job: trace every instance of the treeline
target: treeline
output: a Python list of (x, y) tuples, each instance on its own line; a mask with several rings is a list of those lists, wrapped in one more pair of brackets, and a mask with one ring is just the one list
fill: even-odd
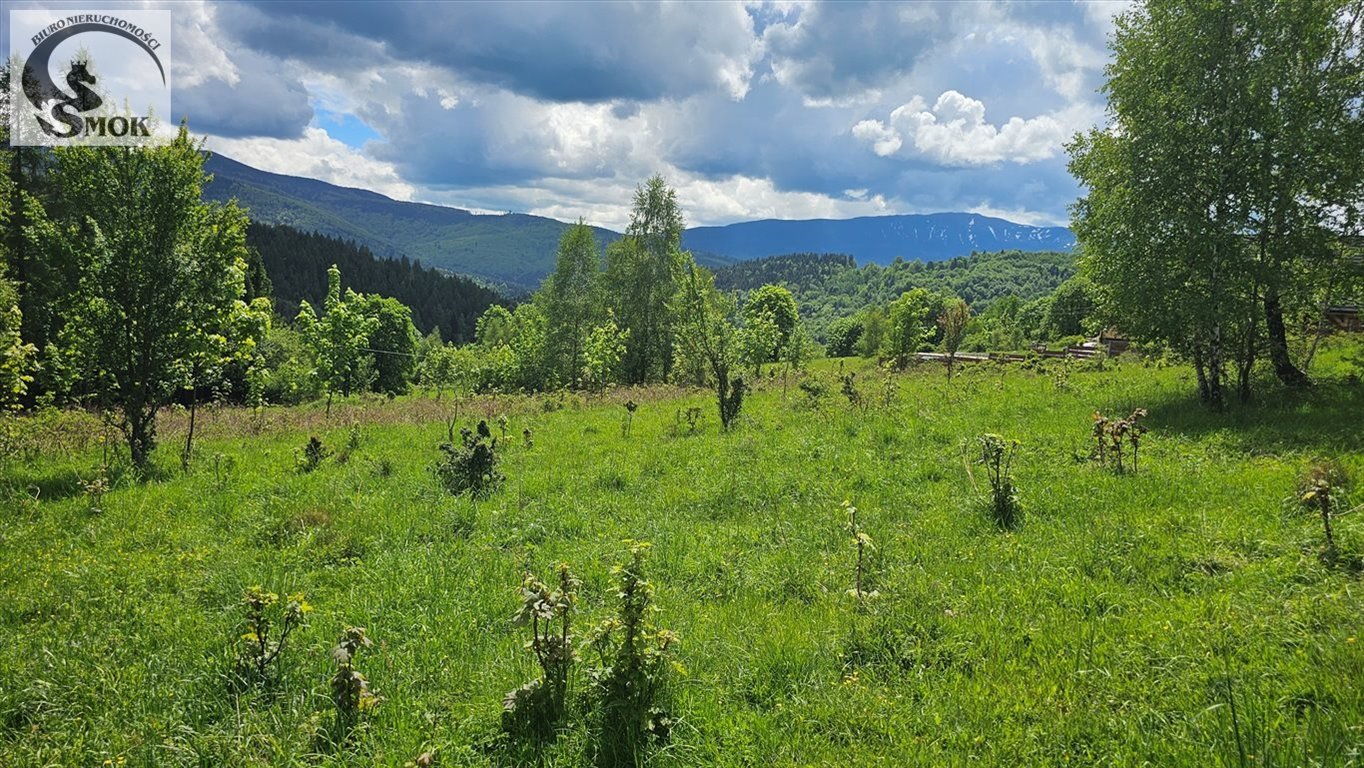
[(1026, 252), (1013, 250), (972, 255), (934, 262), (897, 260), (889, 265), (870, 264), (859, 268), (851, 256), (836, 254), (798, 254), (770, 257), (717, 269), (716, 283), (723, 289), (743, 292), (767, 283), (783, 284), (794, 293), (813, 335), (827, 341), (827, 330), (834, 320), (857, 313), (864, 308), (885, 305), (915, 287), (962, 298), (978, 313), (1000, 298), (1013, 297), (1024, 303), (1047, 296), (1076, 273), (1074, 255), (1058, 252)]
[(398, 259), (377, 258), (368, 247), (350, 241), (315, 233), (305, 233), (288, 226), (252, 222), (247, 231), (247, 244), (258, 252), (271, 284), (274, 307), (280, 316), (290, 318), (297, 314), (303, 300), (319, 306), (327, 295), (328, 267), (338, 266), (346, 284), (360, 291), (394, 298), (410, 308), (414, 325), (423, 335), (437, 328), (442, 339), (463, 343), (473, 340), (477, 319), (489, 306), (504, 303), (497, 293), (466, 278), (448, 274), (402, 257)]

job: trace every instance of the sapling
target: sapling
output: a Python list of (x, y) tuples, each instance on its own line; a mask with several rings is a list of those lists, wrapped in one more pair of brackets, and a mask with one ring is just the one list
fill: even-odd
[(505, 478), (497, 469), (497, 439), (492, 437), (486, 421), (480, 421), (475, 432), (463, 427), (460, 431), (460, 444), (444, 443), (438, 447), (443, 453), (434, 466), (434, 472), (444, 487), (451, 493), (457, 495), (467, 493), (475, 498), (486, 496), (500, 485)]
[(875, 591), (869, 591), (865, 589), (866, 579), (866, 562), (867, 552), (875, 549), (874, 543), (870, 536), (862, 530), (858, 518), (858, 510), (846, 499), (842, 505), (848, 519), (848, 529), (853, 539), (856, 549), (856, 560), (854, 572), (853, 588), (848, 590), (848, 594), (854, 598), (858, 611), (862, 610), (868, 600), (877, 597), (879, 593)]
[(309, 473), (316, 469), (331, 453), (317, 436), (312, 436), (302, 450), (301, 455), (296, 457), (296, 465), (300, 472)]

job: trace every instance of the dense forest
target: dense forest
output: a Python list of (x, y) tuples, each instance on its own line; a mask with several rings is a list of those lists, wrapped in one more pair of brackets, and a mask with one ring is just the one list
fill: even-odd
[(491, 305), (505, 303), (497, 293), (466, 278), (426, 267), (405, 257), (394, 259), (377, 258), (367, 246), (317, 233), (305, 233), (288, 226), (252, 222), (247, 231), (247, 243), (258, 251), (271, 284), (275, 309), (281, 317), (291, 318), (296, 315), (303, 299), (319, 306), (326, 296), (328, 267), (334, 264), (341, 270), (346, 285), (362, 293), (372, 293), (397, 299), (412, 310), (412, 322), (423, 335), (439, 327), (441, 339), (463, 343), (473, 340), (477, 319)]
[(782, 284), (792, 292), (812, 333), (822, 340), (830, 323), (868, 307), (885, 305), (915, 287), (962, 298), (979, 314), (996, 299), (1012, 295), (1024, 303), (1049, 295), (1075, 273), (1074, 255), (1060, 252), (1027, 252), (1010, 250), (930, 262), (898, 260), (887, 266), (871, 264), (859, 268), (851, 256), (836, 254), (790, 254), (736, 264), (716, 271), (716, 288), (727, 291), (748, 292), (766, 284)]

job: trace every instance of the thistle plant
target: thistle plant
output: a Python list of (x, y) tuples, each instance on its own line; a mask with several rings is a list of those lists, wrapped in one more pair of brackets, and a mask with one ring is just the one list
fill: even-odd
[(437, 461), (433, 470), (440, 482), (451, 494), (458, 495), (466, 493), (476, 498), (486, 496), (500, 485), (505, 478), (497, 469), (497, 439), (492, 437), (486, 421), (480, 421), (475, 432), (463, 427), (460, 431), (460, 444), (443, 443), (439, 447), (443, 454)]
[(639, 406), (630, 398), (624, 405), (627, 412), (626, 417), (622, 425), (622, 436), (627, 439), (631, 434), (633, 416)]
[(862, 528), (858, 519), (858, 509), (845, 499), (841, 505), (847, 516), (847, 525), (856, 549), (856, 561), (854, 571), (853, 588), (847, 591), (853, 597), (858, 610), (863, 610), (867, 601), (878, 596), (879, 592), (866, 590), (866, 560), (868, 552), (875, 549), (874, 541)]
[(1323, 527), (1325, 541), (1324, 560), (1335, 561), (1338, 552), (1333, 529), (1333, 518), (1339, 515), (1335, 508), (1337, 501), (1342, 500), (1348, 487), (1348, 478), (1343, 470), (1337, 465), (1331, 462), (1323, 462), (1314, 465), (1300, 482), (1299, 500), (1302, 505), (1319, 513)]
[(841, 376), (842, 385), (841, 389), (842, 393), (847, 399), (851, 406), (865, 412), (867, 403), (866, 399), (857, 387), (855, 382), (856, 374), (854, 371)]
[(653, 628), (647, 617), (657, 610), (652, 602), (654, 588), (645, 577), (645, 564), (650, 545), (646, 542), (630, 542), (629, 561), (611, 570), (618, 582), (619, 614), (607, 619), (594, 629), (585, 642), (597, 655), (600, 666), (591, 672), (592, 685), (591, 696), (595, 707), (591, 724), (595, 762), (599, 765), (634, 765), (640, 753), (650, 744), (665, 741), (671, 732), (672, 719), (663, 704), (669, 668), (669, 652), (678, 638), (669, 630)]
[(541, 672), (540, 677), (510, 692), (504, 697), (502, 721), (504, 730), (510, 733), (530, 733), (542, 737), (547, 737), (565, 716), (568, 686), (573, 665), (577, 660), (571, 630), (572, 619), (580, 583), (565, 563), (558, 565), (558, 584), (552, 588), (528, 572), (521, 585), (522, 604), (513, 621), (519, 626), (529, 626), (532, 638), (524, 646), (534, 655)]
[(324, 460), (331, 455), (331, 451), (325, 447), (321, 440), (316, 436), (312, 436), (302, 450), (300, 455), (296, 455), (296, 466), (300, 472), (307, 473), (317, 469)]
[(361, 716), (374, 710), (381, 700), (376, 690), (372, 689), (367, 679), (355, 666), (355, 659), (360, 649), (369, 647), (373, 644), (363, 627), (347, 627), (331, 654), (338, 667), (331, 680), (331, 698), (336, 709), (338, 729), (346, 735), (358, 722)]
[(1114, 463), (1114, 470), (1120, 474), (1124, 473), (1124, 450), (1126, 445), (1130, 445), (1131, 469), (1133, 473), (1137, 472), (1139, 447), (1143, 436), (1148, 430), (1140, 421), (1148, 414), (1144, 408), (1135, 408), (1130, 415), (1122, 419), (1113, 419), (1104, 416), (1096, 410), (1093, 414), (1092, 435), (1096, 441), (1096, 456), (1101, 465), (1106, 465), (1110, 458)]
[[(247, 590), (242, 601), (246, 614), (246, 631), (240, 636), (241, 646), (238, 662), (239, 672), (253, 682), (266, 683), (274, 678), (278, 661), (286, 648), (289, 636), (304, 623), (305, 616), (312, 610), (301, 593), (290, 595), (282, 609), (277, 607), (280, 601), (277, 594), (265, 591), (258, 585)], [(279, 635), (273, 636), (276, 629)]]
[(1019, 442), (1015, 440), (1008, 440), (996, 434), (985, 434), (980, 437), (981, 455), (978, 462), (985, 466), (991, 489), (991, 504), (994, 520), (1002, 528), (1013, 528), (1017, 523), (1020, 509), (1011, 473), (1012, 459)]

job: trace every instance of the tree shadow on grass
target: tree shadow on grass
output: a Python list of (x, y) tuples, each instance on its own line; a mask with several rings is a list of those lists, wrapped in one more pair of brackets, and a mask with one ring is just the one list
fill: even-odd
[(7, 498), (14, 498), (20, 495), (27, 496), (40, 503), (58, 501), (85, 493), (82, 481), (89, 478), (84, 477), (73, 468), (68, 468), (56, 471), (49, 471), (41, 474), (30, 471), (8, 471), (0, 482), (0, 496)]
[(1295, 391), (1276, 386), (1259, 388), (1250, 404), (1231, 403), (1221, 412), (1213, 411), (1200, 402), (1195, 392), (1172, 394), (1167, 400), (1150, 403), (1146, 423), (1153, 430), (1199, 438), (1216, 433), (1229, 446), (1252, 454), (1288, 451), (1302, 451), (1324, 455), (1364, 452), (1364, 387), (1344, 380), (1324, 379), (1305, 391)]

